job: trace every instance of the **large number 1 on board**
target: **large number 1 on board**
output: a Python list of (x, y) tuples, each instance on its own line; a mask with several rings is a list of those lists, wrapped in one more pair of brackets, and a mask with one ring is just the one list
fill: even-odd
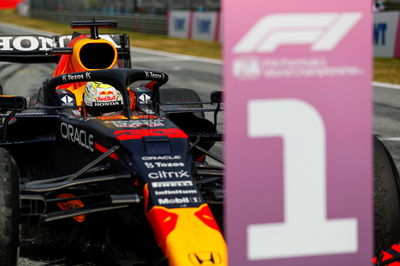
[[(272, 100), (251, 100), (248, 104), (248, 137), (253, 138), (260, 138), (279, 137), (283, 138), (284, 160), (284, 222), (280, 223), (252, 224), (247, 227), (247, 256), (249, 260), (277, 259), (281, 258), (322, 255), (357, 252), (358, 246), (358, 226), (356, 218), (334, 219), (327, 220), (326, 173), (326, 143), (324, 123), (318, 111), (308, 103), (295, 99), (276, 99)], [(269, 178), (267, 173), (264, 178)]]

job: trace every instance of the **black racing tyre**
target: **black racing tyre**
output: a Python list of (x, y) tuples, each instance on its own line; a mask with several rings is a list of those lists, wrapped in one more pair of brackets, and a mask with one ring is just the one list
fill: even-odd
[(382, 142), (378, 138), (374, 137), (374, 223), (375, 251), (376, 255), (381, 251), (383, 251), (400, 241), (400, 199), (399, 176), (394, 162), (390, 154)]
[(0, 266), (13, 266), (17, 264), (19, 247), (19, 173), (15, 161), (9, 152), (5, 148), (0, 148)]
[[(190, 102), (197, 102), (200, 104), (184, 105), (183, 107), (199, 108), (203, 107), (201, 103), (201, 100), (199, 96), (194, 90), (185, 88), (163, 88), (161, 89), (160, 90), (160, 102), (163, 103), (169, 103)], [(195, 114), (203, 118), (205, 117), (204, 112), (196, 112)]]

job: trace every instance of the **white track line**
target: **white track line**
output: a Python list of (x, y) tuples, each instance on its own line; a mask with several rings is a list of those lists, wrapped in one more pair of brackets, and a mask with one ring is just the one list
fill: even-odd
[(31, 28), (22, 26), (20, 26), (13, 24), (2, 22), (0, 22), (0, 26), (3, 26), (12, 29), (20, 31), (24, 31), (29, 32), (33, 34), (43, 35), (50, 36), (57, 35), (56, 33), (45, 31), (43, 31)]
[(182, 58), (174, 58), (162, 56), (150, 57), (136, 57), (135, 54), (133, 54), (132, 59), (132, 63), (147, 62), (176, 62), (189, 61), (188, 59)]
[(385, 141), (400, 141), (400, 137), (379, 137), (380, 140)]
[(376, 81), (372, 82), (372, 85), (378, 87), (391, 89), (400, 90), (400, 85), (396, 84), (393, 84), (381, 82), (374, 82)]
[(131, 51), (135, 51), (143, 53), (145, 53), (153, 55), (158, 55), (163, 56), (170, 57), (182, 60), (194, 61), (207, 63), (216, 64), (222, 64), (222, 61), (220, 60), (213, 59), (186, 55), (169, 52), (162, 51), (144, 48), (135, 47), (131, 47)]

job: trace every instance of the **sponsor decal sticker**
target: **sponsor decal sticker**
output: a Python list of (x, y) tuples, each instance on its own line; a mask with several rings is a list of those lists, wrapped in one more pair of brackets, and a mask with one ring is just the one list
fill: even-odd
[(53, 43), (53, 39), (49, 37), (41, 36), (21, 36), (15, 37), (9, 36), (0, 37), (0, 51), (46, 51), (51, 50)]
[(194, 185), (192, 181), (165, 181), (163, 182), (152, 182), (151, 184), (153, 188), (167, 188), (184, 187), (189, 187)]
[[(358, 23), (362, 17), (362, 12), (347, 12), (343, 13), (312, 13), (280, 14), (268, 15), (259, 20), (233, 48), (233, 53), (236, 57), (233, 62), (232, 67), (233, 74), (237, 79), (244, 80), (256, 80), (260, 78), (268, 79), (287, 78), (335, 77), (346, 76), (361, 76), (364, 72), (362, 67), (353, 65), (333, 65), (329, 61), (321, 52), (328, 52), (334, 50), (340, 43)], [(309, 50), (313, 53), (318, 53), (318, 56), (290, 57), (271, 58), (270, 54), (274, 52), (282, 46), (299, 46), (309, 45)]]
[(92, 134), (88, 134), (85, 130), (81, 129), (69, 124), (62, 122), (60, 126), (60, 131), (62, 138), (70, 141), (79, 145), (84, 148), (89, 150), (93, 152), (94, 151), (93, 146), (93, 136)]
[(89, 80), (91, 79), (91, 75), (90, 72), (86, 72), (83, 74), (68, 74), (62, 75), (62, 78), (63, 82), (69, 82), (83, 80)]
[(68, 105), (73, 105), (74, 101), (74, 100), (71, 96), (67, 95), (65, 95), (62, 99), (61, 97), (62, 102), (63, 102)]
[(183, 167), (186, 165), (182, 162), (145, 162), (144, 164), (148, 169), (152, 169), (156, 167), (161, 168), (170, 168), (179, 167)]
[(93, 106), (96, 107), (114, 106), (118, 106), (123, 104), (122, 103), (118, 101), (105, 101), (103, 102), (93, 102)]
[(165, 79), (165, 75), (162, 73), (156, 73), (149, 71), (144, 71), (146, 78), (159, 79)]
[(163, 205), (167, 205), (182, 204), (186, 204), (197, 203), (201, 202), (201, 198), (199, 197), (177, 197), (173, 198), (162, 198), (158, 199), (158, 204)]
[(97, 91), (97, 100), (100, 101), (115, 101), (116, 99), (116, 95), (113, 90), (105, 89), (98, 88)]
[(158, 196), (178, 195), (192, 194), (196, 194), (198, 193), (197, 190), (194, 189), (190, 190), (176, 189), (174, 190), (169, 190), (155, 191), (155, 195)]
[(152, 172), (148, 173), (148, 177), (151, 179), (156, 179), (173, 178), (190, 178), (189, 172), (184, 170), (176, 171), (171, 171), (159, 170), (161, 171)]
[(137, 128), (146, 126), (147, 127), (161, 127), (166, 125), (161, 122), (163, 121), (158, 119), (156, 120), (152, 120), (148, 119), (146, 120), (139, 120), (119, 121), (112, 121), (108, 122), (108, 124), (110, 123), (119, 128)]
[(179, 160), (183, 158), (179, 155), (172, 155), (174, 156), (169, 155), (165, 155), (163, 156), (144, 156), (143, 155), (142, 160), (146, 161), (151, 160)]
[[(84, 206), (83, 202), (81, 200), (77, 199), (76, 200), (72, 200), (63, 202), (58, 202), (57, 205), (60, 209), (64, 211), (68, 210), (75, 209), (83, 208)], [(65, 193), (58, 196), (57, 195), (57, 199), (71, 198), (76, 196), (71, 194), (67, 194)], [(85, 219), (85, 215), (80, 215), (72, 217), (74, 219), (78, 222), (83, 222)]]
[(144, 93), (143, 93), (138, 97), (139, 101), (139, 104), (150, 104), (151, 102), (151, 98), (148, 94)]

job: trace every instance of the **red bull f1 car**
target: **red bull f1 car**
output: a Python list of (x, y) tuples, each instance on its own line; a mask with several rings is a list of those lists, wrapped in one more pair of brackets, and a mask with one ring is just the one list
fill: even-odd
[[(84, 35), (75, 33), (71, 36), (1, 36), (0, 61), (27, 63), (56, 62), (57, 66), (54, 73), (32, 97), (1, 95), (0, 101), (0, 265), (16, 265), (19, 247), (23, 244), (72, 247), (89, 246), (98, 247), (107, 254), (106, 258), (119, 258), (104, 263), (108, 265), (128, 260), (131, 265), (165, 265), (178, 266), (201, 265), (228, 265), (226, 244), (222, 232), (222, 183), (223, 162), (221, 156), (210, 152), (211, 147), (223, 137), (217, 130), (217, 115), (221, 108), (222, 93), (218, 91), (211, 93), (208, 103), (202, 103), (196, 93), (189, 89), (161, 88), (169, 80), (166, 73), (149, 70), (131, 69), (129, 37), (123, 34), (99, 34), (99, 28), (116, 26), (115, 21), (79, 21), (71, 23), (73, 28), (90, 28), (90, 34)], [(208, 111), (214, 112), (214, 121), (207, 120), (203, 114)]]

